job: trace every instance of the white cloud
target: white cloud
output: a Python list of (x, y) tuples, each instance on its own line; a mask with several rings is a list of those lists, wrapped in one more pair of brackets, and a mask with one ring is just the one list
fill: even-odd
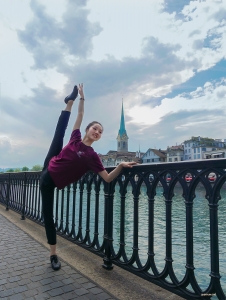
[[(226, 0), (217, 3), (213, 0), (205, 1), (192, 1), (181, 11), (182, 5), (172, 4), (177, 8), (174, 13), (169, 13), (169, 9), (163, 10), (165, 1), (153, 0), (132, 1), (128, 0), (83, 0), (40, 0), (36, 1), (32, 0), (0, 0), (1, 9), (0, 16), (1, 46), (0, 52), (1, 112), (1, 147), (9, 150), (4, 152), (4, 162), (10, 166), (24, 166), (29, 162), (30, 166), (42, 162), (50, 142), (58, 114), (63, 107), (63, 99), (75, 83), (85, 82), (86, 103), (84, 125), (95, 118), (103, 123), (105, 129), (102, 140), (93, 146), (98, 152), (105, 153), (110, 149), (116, 149), (116, 138), (119, 127), (122, 96), (124, 101), (126, 124), (129, 140), (130, 150), (137, 150), (137, 145), (141, 143), (143, 149), (154, 146), (164, 148), (168, 145), (181, 142), (193, 135), (223, 136), (225, 125), (225, 81), (208, 76), (208, 69), (225, 58), (226, 48), (226, 22), (225, 14)], [(197, 75), (201, 76), (204, 69), (206, 84), (193, 83), (193, 87), (189, 86), (190, 92), (183, 93), (181, 85)], [(72, 124), (76, 114), (76, 107), (70, 120)], [(180, 95), (175, 94), (179, 85)], [(19, 29), (21, 34), (19, 41), (17, 33)], [(65, 140), (69, 138), (70, 126)], [(174, 90), (173, 96), (167, 95)]]
[(177, 113), (184, 110), (190, 111), (203, 110), (223, 109), (224, 113), (226, 113), (226, 108), (224, 104), (225, 102), (225, 98), (220, 96), (223, 94), (221, 93), (226, 94), (226, 80), (222, 79), (221, 81), (216, 83), (206, 82), (203, 87), (198, 87), (195, 91), (188, 93), (190, 94), (179, 95), (171, 99), (166, 98), (162, 100), (160, 105), (153, 107), (145, 105), (145, 106), (136, 105), (132, 108), (128, 108), (127, 113), (131, 117), (131, 121), (138, 124), (151, 125), (158, 123), (165, 116), (170, 113)]
[(155, 31), (158, 31), (158, 26), (156, 26), (159, 22), (158, 18), (160, 9), (162, 8), (163, 0), (142, 0), (142, 5), (140, 1), (120, 0), (109, 0), (107, 1), (97, 0), (87, 2), (87, 7), (90, 9), (89, 20), (93, 22), (98, 21), (103, 29), (101, 33), (93, 39), (94, 49), (90, 59), (101, 60), (107, 55), (111, 55), (120, 60), (126, 57), (139, 57), (142, 49), (142, 40), (147, 36), (152, 36)]

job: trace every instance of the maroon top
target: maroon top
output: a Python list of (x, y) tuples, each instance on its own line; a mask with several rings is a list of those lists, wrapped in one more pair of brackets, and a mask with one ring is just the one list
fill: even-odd
[(48, 166), (48, 170), (56, 186), (60, 189), (64, 188), (65, 186), (78, 180), (87, 172), (91, 170), (96, 173), (98, 173), (105, 170), (101, 162), (99, 157), (92, 147), (86, 145), (82, 143), (80, 130), (77, 129), (72, 132), (71, 137), (69, 142), (62, 150), (59, 155), (53, 157), (50, 161)]

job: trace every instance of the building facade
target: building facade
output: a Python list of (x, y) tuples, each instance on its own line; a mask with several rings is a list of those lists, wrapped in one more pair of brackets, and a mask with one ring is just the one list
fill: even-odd
[(141, 157), (142, 162), (145, 163), (154, 163), (165, 162), (166, 160), (166, 150), (160, 150), (162, 149), (156, 150), (158, 149), (153, 149), (149, 148)]
[(199, 136), (200, 137), (193, 137), (189, 140), (184, 141), (184, 160), (207, 159), (214, 158), (222, 158), (226, 157), (226, 143), (223, 141), (219, 139), (203, 138)]
[(182, 145), (177, 145), (179, 146), (175, 146), (167, 147), (167, 162), (174, 162), (183, 161), (184, 159), (184, 146)]

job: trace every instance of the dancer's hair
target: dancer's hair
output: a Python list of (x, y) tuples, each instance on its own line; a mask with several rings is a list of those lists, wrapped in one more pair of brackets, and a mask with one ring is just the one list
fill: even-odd
[(99, 124), (102, 128), (102, 131), (104, 129), (101, 123), (100, 123), (96, 121), (92, 121), (92, 122), (88, 124), (85, 130), (87, 132), (88, 129), (95, 124)]

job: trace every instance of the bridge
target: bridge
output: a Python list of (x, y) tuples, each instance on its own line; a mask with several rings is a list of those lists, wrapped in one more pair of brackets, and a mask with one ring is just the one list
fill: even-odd
[[(73, 297), (86, 297), (90, 299), (208, 299), (214, 298), (225, 299), (220, 272), (220, 262), (218, 210), (226, 200), (220, 197), (225, 186), (226, 178), (226, 159), (215, 159), (213, 160), (172, 163), (166, 163), (136, 166), (130, 170), (126, 169), (110, 184), (105, 183), (99, 176), (89, 172), (79, 181), (61, 190), (56, 190), (55, 201), (55, 223), (58, 233), (59, 255), (63, 260), (64, 265), (61, 272), (65, 269), (72, 268), (67, 274), (79, 273), (84, 284), (74, 281), (84, 291), (84, 295), (74, 295)], [(20, 231), (16, 235), (18, 242), (24, 240), (19, 236), (27, 233), (32, 242), (42, 246), (41, 254), (46, 251), (39, 187), (40, 172), (0, 173), (0, 194), (2, 222), (8, 224), (4, 228), (19, 227)], [(196, 245), (194, 241), (194, 225), (193, 216), (196, 193), (201, 184), (205, 192), (205, 200), (209, 208), (208, 221), (209, 240), (207, 244), (201, 237), (198, 242), (209, 248), (209, 259), (204, 262), (209, 280), (204, 289), (196, 275), (194, 257), (194, 249)], [(164, 247), (158, 248), (159, 237), (156, 233), (156, 225), (159, 221), (155, 218), (157, 209), (156, 197), (158, 188), (161, 188), (164, 199)], [(175, 217), (173, 213), (174, 209), (175, 190), (179, 185), (185, 209)], [(175, 227), (174, 222), (179, 219), (186, 221), (182, 230), (185, 237), (184, 241), (177, 240), (175, 245)], [(146, 218), (146, 228), (140, 228), (143, 190), (145, 190), (147, 200), (142, 217)], [(178, 251), (184, 245), (185, 249), (183, 256), (185, 262), (180, 269), (185, 271), (180, 276), (174, 262), (181, 264)], [(15, 230), (4, 229), (6, 241), (2, 245), (2, 250), (6, 249), (9, 256), (11, 247), (7, 249), (6, 244), (12, 245), (9, 233)], [(64, 291), (62, 285), (58, 287), (61, 294), (53, 296), (64, 300), (63, 296), (73, 291)], [(164, 254), (163, 264), (159, 264), (156, 257), (160, 252)], [(3, 287), (8, 283), (13, 274), (5, 279), (2, 273)], [(51, 273), (43, 257), (45, 274)], [(132, 237), (128, 227), (129, 215), (132, 226)], [(133, 200), (128, 205), (130, 190)], [(6, 266), (3, 258), (1, 266)], [(34, 273), (38, 275), (38, 269), (34, 269)], [(32, 247), (29, 252), (32, 260)], [(115, 210), (119, 210), (119, 215), (115, 214)], [(99, 294), (92, 293), (92, 288)], [(61, 280), (69, 279), (61, 276)], [(55, 281), (49, 284), (55, 286)], [(131, 242), (132, 248), (128, 248)], [(101, 268), (101, 256), (103, 261)]]

